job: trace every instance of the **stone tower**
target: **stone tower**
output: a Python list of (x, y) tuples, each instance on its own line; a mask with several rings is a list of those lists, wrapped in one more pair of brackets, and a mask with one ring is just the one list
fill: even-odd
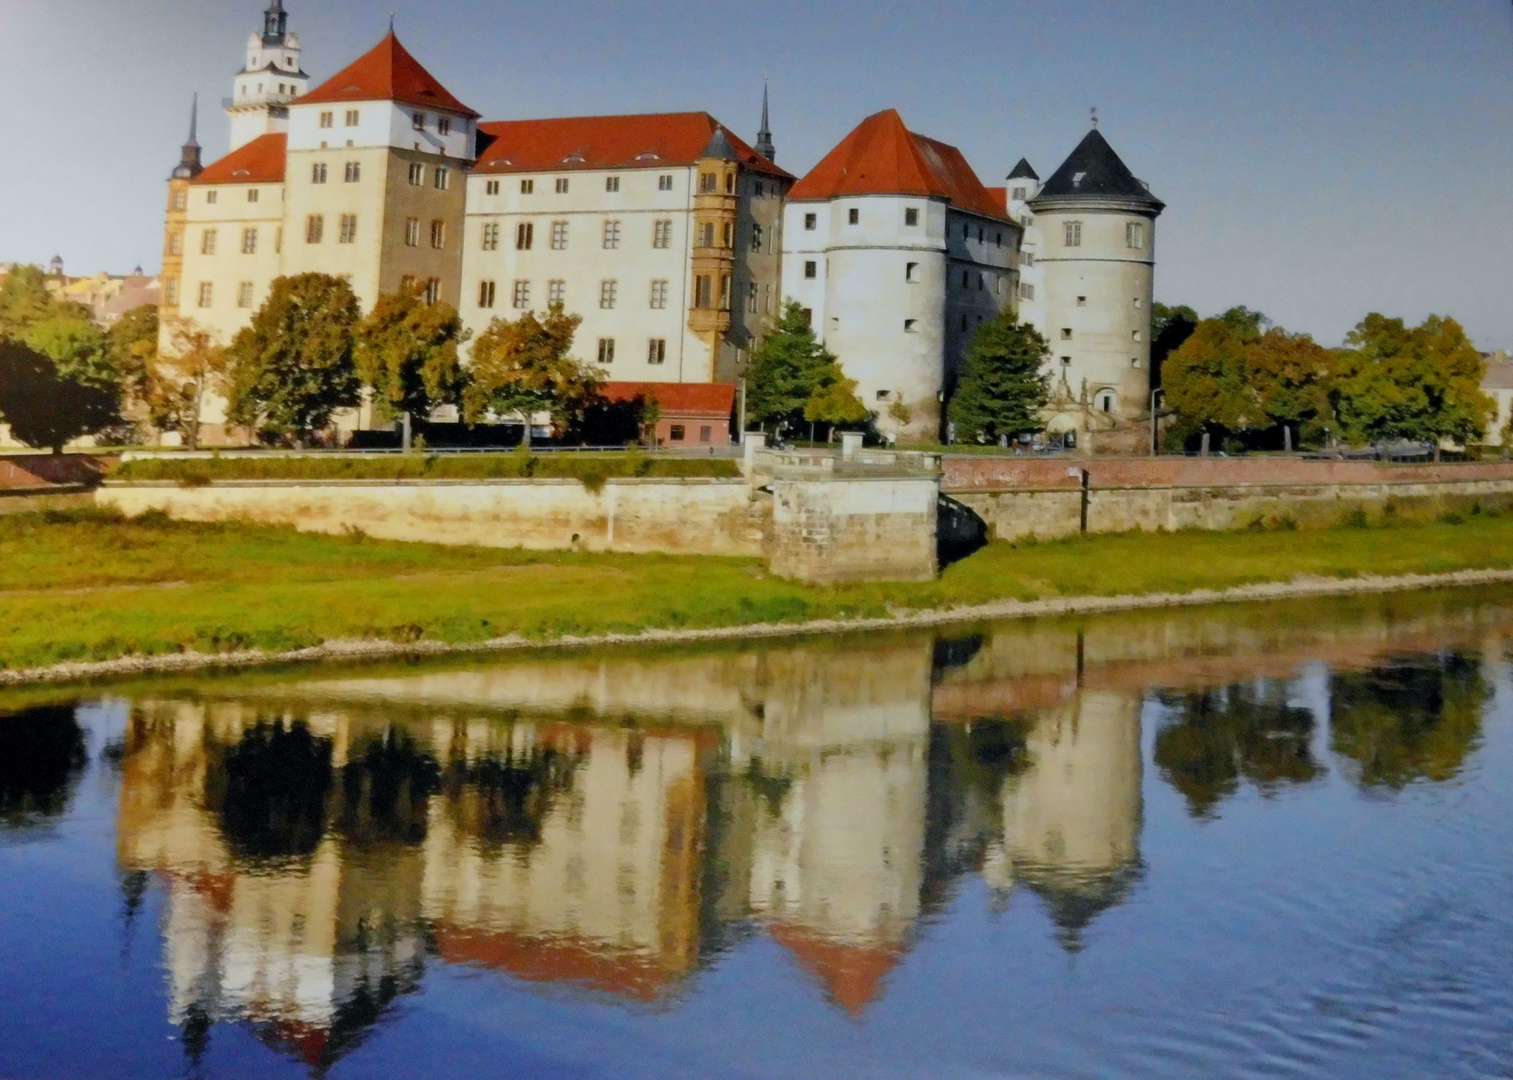
[(190, 183), (203, 172), (201, 147), (197, 140), (197, 94), (192, 103), (189, 136), (181, 151), (181, 160), (170, 176), (161, 279), (164, 283), (160, 307), (160, 320), (165, 327), (179, 316), (184, 249), (183, 245)]
[(1035, 261), (1044, 286), (1032, 310), (1051, 345), (1053, 396), (1048, 425), (1050, 433), (1111, 430), (1148, 415), (1150, 391), (1150, 336), (1154, 265), (1154, 224), (1165, 205), (1134, 176), (1097, 128), (1096, 124), (1064, 163), (1025, 204), (1032, 215), (1036, 237)]
[(235, 76), (233, 95), (225, 104), (230, 121), (230, 148), (234, 151), (265, 134), (286, 132), (288, 128), (288, 104), (307, 91), (309, 77), (301, 68), (299, 38), (288, 30), (288, 15), (281, 0), (270, 0), (261, 32), (253, 33), (248, 40), (246, 66)]

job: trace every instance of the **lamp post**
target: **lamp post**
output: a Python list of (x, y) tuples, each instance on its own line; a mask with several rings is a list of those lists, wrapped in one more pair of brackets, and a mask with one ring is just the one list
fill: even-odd
[(1165, 393), (1164, 389), (1159, 387), (1151, 390), (1151, 456), (1158, 456), (1158, 429), (1157, 396)]

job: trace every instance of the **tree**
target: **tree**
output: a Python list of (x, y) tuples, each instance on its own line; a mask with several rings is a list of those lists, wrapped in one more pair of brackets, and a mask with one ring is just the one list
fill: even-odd
[(274, 279), (269, 297), (248, 326), (238, 333), (227, 350), (227, 417), (229, 422), (256, 428), (266, 435), (289, 438), (302, 445), (326, 427), (337, 409), (357, 406), (361, 384), (354, 363), (354, 330), (361, 316), (357, 299), (345, 279), (313, 273)]
[(14, 267), (0, 285), (0, 338), (19, 339), (29, 327), (53, 313), (56, 303), (47, 287), (46, 276), (39, 266), (27, 265)]
[(48, 448), (60, 455), (67, 442), (106, 429), (118, 419), (118, 396), (109, 389), (64, 375), (52, 358), (20, 342), (0, 339), (0, 415), (10, 424), (12, 436), (30, 446)]
[(472, 425), (491, 413), (498, 416), (520, 415), (528, 428), (533, 414), (545, 412), (564, 428), (591, 404), (603, 373), (572, 358), (570, 354), (581, 316), (565, 314), (561, 303), (552, 304), (543, 318), (530, 311), (513, 321), (497, 318), (474, 340), (468, 384), (462, 395), (465, 420)]
[(1403, 321), (1372, 313), (1347, 338), (1347, 348), (1338, 353), (1330, 395), (1341, 433), (1348, 441), (1373, 443), (1393, 439), (1467, 442), (1481, 437), (1495, 412), (1495, 403), (1479, 389), (1486, 365), (1460, 325), (1452, 319), (1431, 315), (1420, 327), (1408, 328)]
[(832, 363), (820, 371), (820, 376), (804, 408), (804, 418), (812, 423), (824, 423), (833, 427), (865, 425), (874, 418), (857, 395), (857, 381), (844, 375), (838, 364)]
[(1050, 348), (1045, 338), (1028, 323), (1021, 323), (1014, 311), (1008, 310), (979, 325), (965, 356), (960, 380), (948, 408), (948, 416), (955, 425), (958, 437), (966, 441), (996, 441), (1002, 436), (1012, 437), (1041, 429), (1040, 412), (1049, 399), (1050, 378), (1044, 367)]
[(108, 360), (126, 395), (135, 402), (149, 407), (157, 366), (159, 331), (158, 309), (156, 305), (144, 304), (125, 313), (106, 331)]
[(360, 379), (374, 390), (375, 408), (389, 420), (408, 414), (427, 417), (436, 406), (458, 403), (465, 378), (459, 359), (459, 344), (468, 339), (456, 309), (444, 303), (428, 304), (416, 290), (383, 295), (357, 329), (355, 362)]
[(198, 450), (204, 398), (208, 390), (225, 388), (228, 364), (227, 350), (219, 345), (214, 334), (188, 318), (174, 324), (170, 354), (162, 359), (152, 383), (148, 404), (153, 423), (162, 430), (179, 430), (184, 432), (188, 449)]
[(776, 329), (755, 347), (747, 373), (747, 420), (763, 426), (798, 428), (803, 422), (862, 423), (871, 417), (856, 399), (854, 406), (846, 397), (855, 398), (855, 382), (846, 378), (836, 358), (818, 342), (801, 306), (791, 299), (785, 303)]
[(1200, 319), (1195, 309), (1184, 305), (1170, 306), (1157, 302), (1152, 305), (1151, 343), (1151, 369), (1154, 381), (1159, 385), (1162, 366), (1171, 353), (1182, 346), (1195, 330)]
[(1272, 327), (1246, 344), (1246, 372), (1255, 404), (1265, 423), (1265, 431), (1285, 424), (1297, 434), (1298, 442), (1323, 442), (1332, 415), (1328, 392), (1334, 360), (1333, 354), (1305, 334), (1292, 334), (1279, 327)]

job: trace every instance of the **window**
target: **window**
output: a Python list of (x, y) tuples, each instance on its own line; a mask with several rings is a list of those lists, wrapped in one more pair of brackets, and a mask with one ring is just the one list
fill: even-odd
[(1138, 330), (1132, 330), (1132, 341), (1138, 343), (1142, 341), (1142, 331)]
[(612, 309), (616, 307), (617, 293), (617, 281), (613, 279), (601, 280), (601, 288), (599, 304), (601, 309)]
[(722, 236), (722, 247), (726, 249), (732, 249), (734, 246), (734, 223), (728, 222), (723, 225)]
[(980, 244), (985, 241), (985, 231), (983, 227), (979, 226), (977, 230), (977, 239)]
[(1015, 187), (1012, 191), (1012, 200), (1021, 202), (1025, 201), (1027, 197), (1027, 189), (1024, 187)]
[(753, 223), (752, 227), (751, 242), (751, 251), (760, 253), (763, 249), (764, 235), (764, 229), (762, 225), (758, 223)]
[(1073, 340), (1073, 328), (1062, 328), (1061, 333), (1061, 340)]
[(254, 283), (249, 281), (244, 281), (239, 283), (237, 305), (241, 309), (249, 309), (253, 307), (254, 293)]
[(653, 241), (654, 248), (661, 249), (671, 248), (672, 230), (672, 220), (659, 220), (654, 222)]
[(171, 200), (171, 208), (176, 211), (182, 211), (186, 209), (187, 205), (187, 191), (183, 190), (177, 190), (172, 193)]
[(413, 294), (416, 290), (417, 282), (415, 277), (411, 275), (405, 275), (401, 277), (400, 287), (400, 291), (405, 294)]
[(430, 236), (431, 248), (440, 250), (445, 248), (445, 242), (446, 226), (444, 221), (440, 220), (432, 220), (430, 228)]
[(804, 263), (804, 275), (805, 279), (817, 279), (817, 261), (813, 260), (809, 260)]
[(848, 210), (848, 223), (851, 225), (858, 225), (860, 220), (860, 213), (859, 208), (852, 208)]
[(344, 244), (350, 244), (355, 242), (357, 227), (357, 215), (342, 215), (340, 220), (339, 243)]
[(1133, 300), (1133, 304), (1134, 308), (1139, 309), (1142, 307), (1142, 298), (1136, 296)]
[(319, 115), (319, 127), (322, 129), (328, 129), (334, 127), (334, 112), (330, 111), (322, 111)]
[(439, 135), (444, 136), (450, 135), (452, 122), (450, 118), (446, 117), (438, 117), (437, 126), (437, 131)]
[(242, 235), (242, 242), (241, 249), (243, 254), (255, 254), (257, 250), (258, 232), (257, 228), (244, 228)]
[(888, 390), (878, 390), (875, 394), (875, 400), (880, 401), (888, 400), (891, 392)]
[(1132, 249), (1144, 249), (1144, 232), (1143, 223), (1135, 222), (1128, 222), (1126, 228), (1126, 234), (1127, 246)]
[(906, 319), (904, 322), (904, 331), (907, 333), (917, 333), (918, 321), (915, 319)]
[(483, 308), (494, 308), (496, 299), (496, 283), (491, 280), (480, 281), (478, 307)]
[(551, 242), (551, 249), (556, 250), (566, 250), (568, 242), (568, 224), (565, 220), (552, 223)]
[(212, 307), (213, 298), (213, 283), (209, 282), (201, 282), (199, 285), (198, 300), (198, 306), (203, 309)]
[(327, 183), (328, 171), (328, 167), (326, 163), (317, 163), (312, 166), (312, 184), (323, 184)]
[(256, 188), (252, 188), (247, 191), (247, 199), (248, 203), (258, 203), (260, 198), (260, 190)]
[(621, 233), (621, 225), (619, 221), (612, 220), (604, 222), (603, 231), (603, 248), (608, 249), (618, 249), (620, 245)]
[(1035, 264), (1035, 258), (1033, 252), (1023, 252), (1023, 264), (1027, 267), (1033, 267)]
[(323, 236), (324, 219), (322, 215), (311, 215), (307, 216), (306, 238), (307, 244), (317, 244), (322, 242)]
[(759, 288), (757, 283), (753, 282), (748, 284), (748, 291), (746, 309), (748, 313), (753, 314), (758, 313), (759, 297)]
[(597, 354), (598, 364), (605, 365), (613, 363), (615, 350), (615, 342), (613, 338), (598, 338)]
[(482, 251), (494, 251), (498, 250), (500, 226), (496, 223), (491, 223), (483, 225), (482, 244)]
[(520, 190), (521, 194), (528, 195), (534, 193), (534, 179), (522, 179), (520, 182)]
[(181, 256), (183, 253), (183, 237), (182, 233), (175, 232), (168, 234), (167, 241), (166, 253), (171, 256)]
[(1003, 235), (1001, 231), (995, 233), (995, 246), (1001, 248), (1003, 245)]
[(707, 309), (712, 306), (713, 298), (713, 278), (708, 275), (700, 275), (695, 278), (694, 308)]
[(698, 230), (698, 242), (696, 246), (707, 248), (714, 246), (714, 232), (715, 228), (714, 223), (708, 222), (699, 223)]
[(350, 127), (355, 127), (359, 126), (360, 116), (360, 110), (346, 110), (345, 117), (345, 126)]
[(726, 173), (724, 189), (726, 194), (734, 194), (736, 187), (736, 175), (734, 172)]
[(360, 182), (361, 172), (361, 167), (360, 162), (347, 162), (345, 165), (344, 182), (349, 183)]
[(961, 279), (961, 287), (964, 289), (970, 288), (970, 271), (963, 269)]
[(411, 247), (418, 247), (420, 242), (420, 219), (412, 217), (406, 220), (405, 227), (405, 245)]
[(700, 436), (699, 441), (703, 443), (708, 443), (712, 442), (712, 426), (705, 425), (700, 427)]
[(805, 307), (801, 309), (801, 313), (806, 326), (812, 326), (813, 320), (813, 309)]
[(212, 255), (216, 254), (217, 246), (217, 229), (205, 229), (202, 233), (201, 253), (204, 255)]
[(426, 115), (422, 112), (415, 112), (412, 117), (412, 129), (418, 131), (424, 131), (426, 124)]
[(670, 174), (660, 174), (658, 180), (658, 191), (671, 191), (673, 188), (673, 176)]
[(512, 307), (518, 310), (528, 309), (530, 305), (530, 282), (525, 280), (517, 280), (513, 283), (512, 302)]
[(699, 184), (698, 189), (701, 194), (715, 193), (717, 190), (717, 178), (715, 173), (701, 173), (699, 179)]
[(1069, 221), (1064, 223), (1064, 244), (1068, 247), (1080, 247), (1082, 236), (1082, 223), (1078, 221)]
[(559, 194), (565, 194), (569, 192), (569, 178), (557, 178), (555, 181), (555, 191)]
[(218, 191), (212, 190), (207, 192), (206, 197), (206, 203), (209, 205), (213, 205), (217, 203), (218, 199)]
[(906, 227), (917, 227), (919, 220), (919, 213), (917, 208), (907, 208), (905, 211), (905, 223)]
[(1035, 296), (1035, 289), (1033, 284), (1027, 283), (1021, 283), (1020, 288), (1020, 298), (1023, 300), (1034, 300)]
[(179, 302), (179, 280), (174, 278), (169, 278), (164, 283), (164, 300), (167, 305), (176, 307)]
[(1087, 307), (1087, 296), (1078, 296), (1076, 301), (1077, 307), (1082, 308)]
[(1064, 355), (1060, 357), (1061, 362), (1063, 366), (1069, 366), (1072, 361), (1072, 357)]
[(817, 229), (817, 214), (813, 213), (806, 213), (804, 217), (804, 227), (806, 231), (813, 231)]
[(565, 304), (565, 281), (558, 279), (548, 281), (548, 304)]
[(517, 224), (516, 249), (524, 251), (533, 249), (534, 224), (529, 221)]
[(919, 264), (915, 262), (910, 262), (906, 264), (906, 282), (912, 283), (916, 283), (920, 281)]
[(606, 177), (605, 186), (606, 193), (617, 193), (620, 189), (620, 178), (617, 176)]
[(274, 254), (280, 254), (282, 249), (283, 229), (280, 225), (275, 231)]
[(409, 167), (409, 184), (412, 186), (423, 186), (425, 181), (425, 168), (423, 164), (417, 163), (412, 163)]
[(1113, 391), (1105, 389), (1098, 394), (1096, 400), (1097, 409), (1105, 413), (1112, 413), (1115, 402), (1115, 396)]
[(720, 310), (728, 310), (731, 308), (732, 286), (732, 279), (730, 275), (722, 275), (721, 280), (720, 305)]
[(490, 180), (485, 182), (485, 194), (490, 196), (499, 194), (500, 190), (500, 182), (497, 180)]
[(659, 279), (651, 282), (650, 297), (650, 309), (659, 310), (666, 309), (668, 303), (669, 287), (669, 281)]
[(449, 183), (449, 169), (438, 166), (435, 170), (434, 183), (434, 187), (438, 190), (447, 190)]
[(670, 425), (670, 441), (684, 441), (686, 436), (686, 429), (685, 425), (678, 424)]
[(1140, 359), (1137, 357), (1135, 358), (1131, 358), (1131, 367), (1137, 369), (1142, 366)]
[(655, 338), (649, 339), (648, 356), (647, 362), (651, 365), (663, 365), (666, 359), (667, 343), (665, 338)]
[(436, 304), (440, 298), (440, 280), (436, 278), (432, 278), (427, 281), (424, 293), (427, 304)]

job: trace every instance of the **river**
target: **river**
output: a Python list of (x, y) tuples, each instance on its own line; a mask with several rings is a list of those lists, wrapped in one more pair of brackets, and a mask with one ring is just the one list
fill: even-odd
[(0, 700), (0, 1073), (9, 1080), (86, 1077), (928, 1078), (1513, 1077), (1513, 589), (1482, 589), (1232, 606), (703, 648), (585, 652), (236, 673), (11, 693)]

